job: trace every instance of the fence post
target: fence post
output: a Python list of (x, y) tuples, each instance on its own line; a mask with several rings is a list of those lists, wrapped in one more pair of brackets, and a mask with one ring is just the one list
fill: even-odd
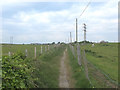
[(27, 58), (27, 48), (25, 51), (26, 55), (25, 55)]
[(49, 44), (48, 46), (48, 51), (49, 49)]
[(36, 58), (36, 46), (35, 48), (35, 60)]
[(11, 52), (9, 50), (8, 54), (10, 58), (11, 55)]
[(81, 57), (80, 46), (81, 45), (77, 44), (77, 51), (78, 59), (78, 63), (81, 67), (82, 64), (81, 61)]
[(45, 53), (47, 50), (46, 45), (45, 47)]
[(41, 55), (42, 53), (42, 44), (41, 46)]

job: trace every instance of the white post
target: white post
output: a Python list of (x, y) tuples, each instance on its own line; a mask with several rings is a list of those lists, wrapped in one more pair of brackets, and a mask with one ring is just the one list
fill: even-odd
[(45, 53), (47, 50), (46, 45), (45, 47)]
[(48, 51), (49, 49), (49, 44), (48, 46)]
[(41, 46), (41, 55), (42, 53), (42, 44)]
[(11, 52), (9, 50), (8, 54), (10, 58), (11, 55)]
[(25, 50), (26, 56), (27, 58), (27, 49)]
[(92, 44), (92, 47), (94, 47), (94, 44)]
[(36, 46), (35, 48), (35, 60), (36, 58)]

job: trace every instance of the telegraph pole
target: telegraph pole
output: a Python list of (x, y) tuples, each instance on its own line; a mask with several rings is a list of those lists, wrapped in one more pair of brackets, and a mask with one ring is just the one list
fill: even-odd
[(11, 36), (10, 39), (10, 44), (13, 44), (13, 36)]
[(13, 36), (11, 37), (12, 41), (12, 45), (13, 43)]
[(68, 38), (68, 44), (69, 42), (69, 36)]
[(76, 43), (78, 41), (77, 30), (77, 17), (76, 20)]
[(84, 22), (83, 26), (84, 25), (83, 29), (84, 27), (84, 44), (86, 41), (86, 24)]
[(10, 38), (10, 45), (11, 43), (11, 36)]
[(70, 41), (72, 44), (72, 36), (70, 31)]

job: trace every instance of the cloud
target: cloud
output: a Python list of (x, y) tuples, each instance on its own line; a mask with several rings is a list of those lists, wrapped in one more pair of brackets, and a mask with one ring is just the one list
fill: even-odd
[[(67, 40), (69, 36), (69, 32), (72, 32), (73, 39), (75, 39), (75, 18), (78, 17), (84, 8), (86, 4), (86, 3), (80, 4), (82, 3), (73, 3), (71, 7), (64, 9), (55, 11), (51, 9), (50, 11), (43, 11), (41, 12), (37, 10), (33, 7), (35, 9), (27, 11), (20, 11), (13, 14), (12, 17), (7, 18), (3, 18), (3, 33), (4, 37), (3, 41), (7, 41), (8, 38), (9, 37), (13, 35), (14, 35), (15, 39), (16, 42), (18, 43), (27, 42), (25, 43), (34, 42), (48, 42), (57, 41), (55, 42)], [(118, 29), (117, 24), (118, 23), (117, 18), (117, 14), (118, 14), (117, 10), (117, 6), (114, 6), (118, 3), (114, 1), (109, 1), (111, 2), (107, 2), (101, 3), (95, 2), (90, 5), (83, 15), (78, 21), (79, 27), (78, 25), (79, 35), (78, 33), (80, 42), (82, 39), (83, 41), (83, 25), (81, 24), (86, 23), (87, 25), (87, 40), (93, 41), (108, 40), (117, 40), (117, 38), (115, 37), (113, 38), (111, 37), (112, 33), (117, 36), (116, 34)], [(6, 38), (5, 35), (9, 36)], [(101, 4), (97, 6), (96, 4)]]

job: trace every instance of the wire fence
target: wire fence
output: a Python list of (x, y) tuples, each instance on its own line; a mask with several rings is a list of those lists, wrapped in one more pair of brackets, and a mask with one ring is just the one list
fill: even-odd
[[(97, 81), (98, 82), (103, 86), (101, 87), (107, 87), (118, 88), (116, 87), (120, 86), (117, 82), (112, 79), (104, 72), (94, 65), (89, 61), (87, 59), (85, 54), (85, 50), (84, 49), (81, 55), (81, 49), (79, 44), (77, 44), (77, 55), (78, 63), (81, 67), (82, 63), (83, 63), (85, 69), (85, 73), (86, 77), (90, 83), (90, 84), (92, 87), (96, 87), (91, 79), (91, 76), (95, 78)], [(74, 47), (70, 44), (69, 45), (69, 46), (71, 50), (74, 57), (76, 58)]]
[[(83, 55), (82, 55), (85, 68), (85, 72), (86, 76), (92, 87), (94, 87), (94, 84), (93, 86), (91, 79), (90, 81), (88, 70), (87, 61), (85, 56), (85, 52), (84, 51)], [(80, 50), (81, 50), (81, 49), (80, 48)]]
[[(85, 61), (87, 61), (85, 62), (89, 64), (87, 64), (88, 68), (92, 68), (92, 69), (94, 72), (89, 71), (89, 73), (93, 74), (95, 77), (95, 75), (99, 77), (96, 77), (100, 79), (98, 80), (103, 80), (100, 82), (104, 83), (104, 86), (108, 86), (116, 88), (117, 86), (118, 88), (118, 83), (112, 79), (104, 72), (94, 65), (89, 61), (87, 60), (85, 54), (85, 50), (83, 51), (84, 55), (85, 56), (83, 56)], [(99, 74), (99, 75), (98, 76), (98, 74)]]
[[(16, 50), (13, 50), (14, 49), (14, 47), (11, 48), (11, 50), (8, 51), (8, 53), (2, 53), (2, 56), (9, 56), (9, 57), (15, 54), (15, 53), (19, 52), (19, 49), (21, 49), (21, 51), (20, 52), (23, 53), (26, 57), (34, 57), (34, 58), (37, 58), (39, 56), (48, 52), (51, 51), (53, 49), (58, 46), (57, 45), (41, 45), (39, 46), (38, 44), (37, 46), (32, 46), (32, 47), (30, 47), (29, 46), (25, 48), (22, 48), (22, 47), (17, 47), (20, 48), (18, 49), (16, 48)], [(12, 48), (13, 48), (13, 49)], [(7, 51), (6, 51), (7, 52)]]

